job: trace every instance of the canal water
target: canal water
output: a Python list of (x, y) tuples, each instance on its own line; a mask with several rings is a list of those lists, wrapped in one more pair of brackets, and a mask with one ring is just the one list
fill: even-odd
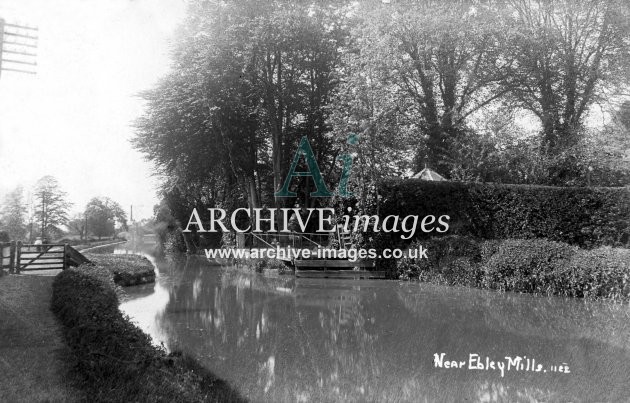
[(367, 280), (299, 279), (287, 276), (254, 273), (241, 269), (210, 264), (206, 259), (194, 256), (178, 260), (155, 260), (158, 270), (157, 283), (125, 289), (130, 297), (120, 308), (158, 343), (170, 350), (181, 350), (193, 356), (253, 401), (281, 402), (368, 401), (586, 401), (630, 401), (630, 310), (628, 306), (551, 297), (543, 297), (395, 281)]

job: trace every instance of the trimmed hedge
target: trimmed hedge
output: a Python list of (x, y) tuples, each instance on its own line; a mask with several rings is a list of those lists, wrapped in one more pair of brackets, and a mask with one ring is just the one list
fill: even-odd
[(562, 243), (540, 240), (506, 240), (500, 244), (496, 252), (486, 261), (482, 261), (484, 273), (483, 286), (487, 288), (525, 292), (559, 295), (574, 297), (624, 299), (630, 298), (630, 249), (603, 247), (590, 250), (581, 249)]
[(630, 250), (604, 247), (591, 250), (580, 250), (571, 259), (567, 268), (560, 274), (562, 279), (558, 283), (558, 289), (560, 294), (577, 297), (602, 297), (618, 299), (628, 299), (630, 295)]
[(244, 401), (225, 382), (217, 378), (190, 359), (176, 354), (167, 355), (164, 350), (153, 346), (150, 338), (118, 311), (118, 300), (112, 284), (111, 276), (106, 269), (92, 266), (86, 271), (82, 267), (65, 270), (56, 277), (53, 285), (52, 310), (61, 322), (65, 339), (72, 351), (75, 362), (76, 372), (81, 378), (89, 396), (95, 401), (127, 402), (132, 401), (187, 402), (208, 401)]
[[(450, 228), (448, 233), (473, 237), (479, 239), (522, 239), (543, 238), (588, 248), (603, 246), (624, 246), (630, 244), (630, 189), (626, 188), (560, 187), (449, 182), (437, 182), (409, 179), (405, 180), (383, 180), (378, 185), (379, 200), (378, 213), (381, 218), (389, 215), (450, 216)], [(399, 234), (386, 234), (389, 239), (379, 241), (390, 246), (401, 243)], [(417, 232), (419, 239), (431, 236)]]
[(483, 285), (487, 288), (533, 293), (556, 294), (562, 294), (565, 287), (562, 274), (569, 265), (570, 260), (579, 250), (575, 247), (569, 246), (568, 244), (542, 240), (506, 240), (498, 245), (496, 252), (483, 262)]
[(403, 258), (396, 262), (396, 274), (402, 279), (413, 279), (440, 284), (468, 286), (507, 291), (591, 298), (607, 298), (621, 300), (630, 299), (630, 249), (603, 247), (590, 250), (583, 249), (563, 243), (539, 239), (512, 239), (503, 241), (489, 240), (479, 242), (457, 236), (446, 236), (412, 244), (412, 248), (422, 244), (427, 250), (428, 259), (413, 259)]
[(154, 282), (155, 280), (155, 270), (152, 263), (145, 257), (133, 254), (106, 254), (86, 253), (86, 257), (96, 264), (109, 270), (113, 277), (113, 281), (117, 284), (123, 286), (129, 286)]

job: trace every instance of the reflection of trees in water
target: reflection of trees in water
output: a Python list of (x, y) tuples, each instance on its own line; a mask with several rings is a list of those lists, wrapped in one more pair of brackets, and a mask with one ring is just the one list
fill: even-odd
[(387, 378), (392, 374), (383, 374), (381, 368), (388, 360), (378, 348), (379, 331), (382, 324), (376, 322), (376, 318), (370, 314), (370, 306), (375, 303), (375, 295), (365, 288), (357, 287), (350, 289), (346, 287), (335, 289), (332, 281), (329, 288), (318, 288), (321, 280), (310, 283), (306, 280), (299, 280), (295, 296), (295, 308), (301, 333), (301, 347), (306, 350), (301, 356), (310, 363), (311, 376), (315, 376), (317, 383), (307, 390), (304, 385), (296, 384), (295, 388), (303, 390), (302, 394), (317, 400), (323, 397), (345, 400), (361, 397), (374, 397), (375, 380)]
[[(482, 329), (492, 328), (522, 336), (532, 336), (563, 340), (584, 338), (611, 345), (626, 350), (630, 350), (630, 310), (628, 306), (603, 302), (594, 302), (556, 297), (542, 297), (519, 294), (474, 290), (463, 288), (448, 288), (423, 285), (423, 290), (419, 293), (416, 288), (408, 289), (402, 288), (398, 290), (398, 295), (403, 305), (418, 317), (440, 318), (450, 323), (449, 317), (465, 314), (469, 320), (467, 326)], [(444, 290), (448, 290), (449, 298), (444, 298)]]
[[(438, 332), (445, 337), (439, 350), (458, 357), (466, 356), (471, 352), (498, 358), (506, 356), (525, 355), (542, 363), (568, 363), (572, 371), (571, 375), (524, 373), (519, 373), (503, 383), (490, 382), (480, 383), (478, 387), (485, 385), (487, 390), (479, 390), (482, 395), (530, 396), (538, 400), (554, 400), (561, 396), (579, 400), (625, 400), (630, 398), (630, 360), (627, 316), (628, 307), (553, 298), (536, 297), (531, 295), (505, 294), (460, 288), (439, 287), (424, 284), (419, 291), (417, 287), (401, 287), (397, 294), (403, 305), (414, 314), (415, 320), (426, 324), (432, 328), (449, 328), (448, 332)], [(511, 387), (505, 387), (508, 380)]]
[(384, 352), (375, 348), (374, 341), (382, 331), (375, 322), (375, 316), (365, 316), (365, 304), (375, 304), (376, 296), (360, 290), (308, 290), (305, 294), (292, 277), (271, 278), (238, 271), (222, 271), (189, 263), (178, 268), (182, 273), (179, 282), (172, 285), (170, 299), (164, 315), (158, 319), (161, 327), (169, 334), (169, 344), (178, 346), (200, 358), (220, 376), (230, 379), (246, 394), (257, 399), (281, 400), (312, 399), (349, 399), (369, 395), (374, 379), (381, 377), (382, 361), (389, 361)]
[[(218, 375), (229, 380), (246, 395), (256, 400), (281, 401), (332, 401), (392, 400), (405, 401), (429, 400), (460, 401), (474, 396), (480, 400), (554, 400), (564, 398), (579, 400), (590, 397), (618, 400), (628, 396), (624, 386), (611, 387), (626, 384), (627, 364), (619, 362), (626, 356), (625, 351), (588, 339), (570, 340), (550, 337), (545, 332), (535, 333), (535, 320), (555, 321), (551, 314), (528, 313), (526, 308), (548, 309), (509, 298), (504, 303), (490, 297), (461, 295), (459, 289), (427, 289), (394, 282), (361, 282), (264, 276), (236, 270), (222, 270), (192, 258), (158, 265), (163, 281), (169, 284), (170, 301), (157, 323), (168, 336), (169, 346), (177, 346), (199, 358)], [(543, 359), (570, 363), (575, 372), (569, 376), (525, 373), (509, 374), (502, 379), (497, 372), (434, 369), (432, 359), (435, 352), (445, 352), (457, 358), (467, 359), (469, 353), (487, 354), (498, 359), (506, 355), (526, 354)], [(607, 378), (595, 385), (593, 376)], [(611, 370), (604, 367), (607, 361), (614, 364)], [(530, 330), (519, 334), (520, 325)], [(513, 318), (522, 317), (527, 326)], [(573, 315), (570, 310), (560, 314)], [(592, 392), (584, 391), (590, 385)]]
[[(428, 285), (423, 285), (423, 292), (418, 294), (416, 286), (406, 291), (402, 287), (398, 292), (399, 297), (407, 309), (421, 316), (430, 317), (443, 317), (446, 311), (458, 312), (465, 311), (469, 318), (483, 328), (499, 329), (521, 335), (563, 339), (570, 338), (589, 338), (624, 349), (630, 349), (630, 308), (626, 305), (608, 302), (595, 302), (572, 298), (534, 296), (529, 294), (501, 293), (497, 292), (464, 288), (448, 288), (449, 298), (448, 303), (444, 296), (445, 288)], [(432, 298), (435, 302), (425, 303)]]

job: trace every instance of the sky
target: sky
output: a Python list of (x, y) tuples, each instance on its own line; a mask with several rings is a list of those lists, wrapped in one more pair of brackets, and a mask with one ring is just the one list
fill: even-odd
[(36, 76), (3, 71), (0, 77), (0, 196), (19, 185), (29, 190), (40, 177), (47, 175), (55, 176), (73, 205), (72, 212), (81, 212), (92, 197), (107, 196), (121, 204), (128, 211), (133, 204), (134, 219), (151, 218), (153, 206), (157, 203), (156, 190), (158, 179), (152, 175), (153, 165), (131, 146), (130, 139), (134, 137), (133, 121), (143, 113), (143, 101), (136, 95), (141, 91), (151, 88), (159, 78), (168, 72), (170, 44), (175, 30), (184, 17), (185, 0), (0, 0), (0, 16), (8, 23), (38, 27), (38, 40)]

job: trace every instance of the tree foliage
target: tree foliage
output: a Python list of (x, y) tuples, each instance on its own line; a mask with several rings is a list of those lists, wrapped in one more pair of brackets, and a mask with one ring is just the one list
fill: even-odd
[(427, 1), (410, 4), (382, 4), (362, 18), (357, 35), (360, 68), (353, 71), (372, 85), (388, 90), (394, 103), (382, 111), (387, 115), (393, 111), (412, 122), (412, 133), (420, 140), (415, 151), (416, 169), (426, 164), (442, 170), (448, 170), (452, 141), (467, 136), (466, 121), (469, 116), (504, 95), (508, 90), (499, 86), (512, 59), (502, 57), (508, 33), (501, 21), (501, 14), (491, 7), (482, 3), (474, 5), (469, 2), (437, 2)]
[(345, 38), (338, 15), (323, 5), (273, 3), (269, 6), (253, 1), (214, 4), (194, 3), (187, 24), (180, 34), (174, 56), (175, 71), (156, 88), (144, 94), (149, 104), (148, 113), (138, 121), (138, 136), (134, 143), (169, 177), (167, 193), (177, 187), (186, 193), (201, 188), (204, 195), (217, 188), (211, 199), (221, 203), (235, 186), (246, 196), (251, 208), (270, 202), (269, 195), (280, 186), (294, 148), (300, 137), (306, 134), (321, 152), (318, 156), (321, 167), (335, 163), (330, 157), (330, 138), (326, 136), (326, 106), (335, 81), (333, 72), (340, 62), (339, 51)]
[(627, 84), (630, 47), (628, 40), (628, 7), (621, 1), (583, 0), (563, 0), (559, 1), (541, 0), (512, 0), (508, 3), (514, 10), (512, 21), (516, 27), (512, 46), (505, 50), (515, 60), (504, 82), (517, 105), (532, 112), (540, 119), (543, 130), (542, 144), (556, 154), (565, 147), (576, 144), (582, 123), (592, 105), (610, 96), (611, 92)]
[(67, 213), (71, 205), (66, 199), (66, 193), (61, 188), (56, 178), (48, 175), (39, 179), (36, 184), (33, 193), (34, 203), (35, 221), (38, 225), (41, 238), (45, 239), (49, 239), (62, 232), (61, 226), (65, 225), (68, 219)]
[(0, 229), (7, 232), (11, 240), (24, 240), (27, 232), (26, 219), (27, 208), (23, 198), (23, 187), (18, 187), (6, 195), (1, 209), (0, 210)]
[(78, 213), (69, 219), (67, 225), (70, 231), (70, 233), (79, 235), (81, 240), (87, 239), (86, 226), (86, 221), (84, 213)]
[(172, 72), (141, 96), (148, 102), (145, 114), (138, 119), (134, 146), (154, 162), (163, 180), (162, 194), (174, 219), (182, 223), (194, 206), (233, 208), (319, 203), (308, 196), (312, 186), (307, 176), (293, 182), (291, 190), (298, 190), (298, 200), (273, 198), (281, 186), (300, 138), (307, 136), (324, 177), (332, 190), (342, 171), (339, 158), (353, 157), (351, 186), (360, 199), (366, 197), (373, 183), (384, 176), (404, 176), (427, 165), (453, 180), (516, 183), (587, 185), (596, 177), (601, 184), (625, 184), (627, 166), (611, 162), (620, 153), (605, 146), (624, 142), (607, 140), (628, 132), (616, 125), (589, 127), (588, 118), (622, 101), (627, 89), (630, 38), (629, 7), (621, 0), (574, 0), (434, 1), (294, 2), (245, 0), (220, 2), (192, 1), (186, 21), (175, 38)]
[(85, 211), (85, 216), (87, 220), (87, 231), (92, 233), (100, 239), (105, 236), (111, 236), (115, 234), (116, 223), (119, 224), (123, 231), (127, 229), (127, 224), (126, 213), (118, 203), (106, 197), (95, 197), (90, 200), (86, 206)]

